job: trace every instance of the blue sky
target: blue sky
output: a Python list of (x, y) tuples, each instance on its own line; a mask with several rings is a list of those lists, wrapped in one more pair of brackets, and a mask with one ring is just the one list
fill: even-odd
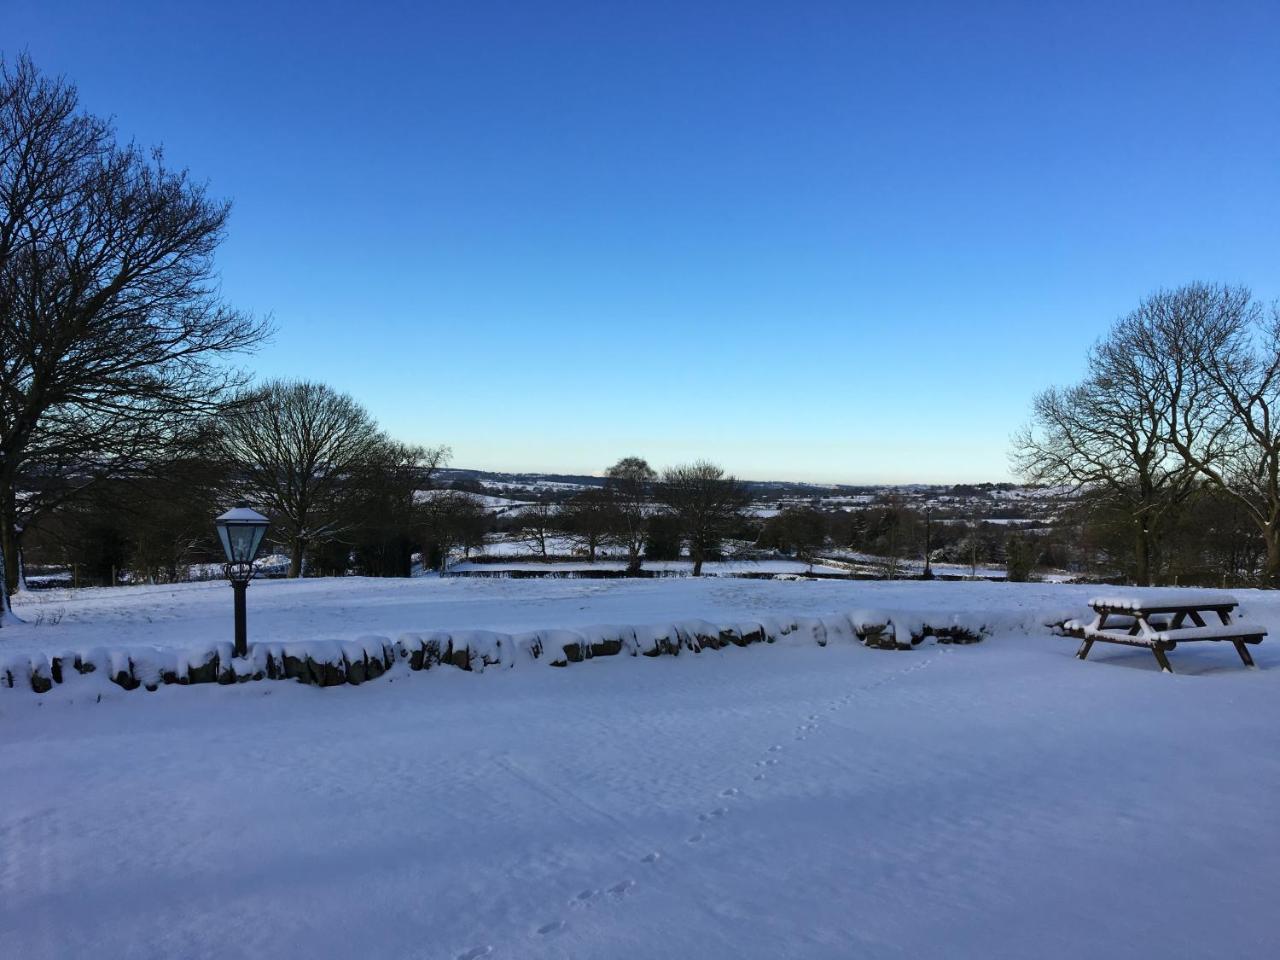
[(114, 115), (123, 136), (158, 144), (235, 206), (221, 265), (225, 295), (238, 306), (275, 316), (278, 334), (250, 363), (261, 375), (318, 378), (356, 395), (399, 438), (453, 446), (456, 466), (597, 473), (622, 455), (643, 454), (658, 466), (705, 456), (746, 477), (848, 482), (1006, 480), (1008, 440), (1039, 388), (1079, 377), (1087, 345), (1150, 290), (1198, 279), (1246, 283), (1267, 300), (1280, 295), (1280, 3), (484, 3), (76, 2), (9, 0), (0, 4), (0, 52), (27, 49), (42, 68), (74, 79), (89, 110)]

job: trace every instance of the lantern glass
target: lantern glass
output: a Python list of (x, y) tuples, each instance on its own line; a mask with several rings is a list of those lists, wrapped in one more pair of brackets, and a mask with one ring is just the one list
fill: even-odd
[(256, 557), (269, 525), (268, 519), (245, 505), (240, 505), (217, 518), (215, 526), (229, 564), (251, 564)]

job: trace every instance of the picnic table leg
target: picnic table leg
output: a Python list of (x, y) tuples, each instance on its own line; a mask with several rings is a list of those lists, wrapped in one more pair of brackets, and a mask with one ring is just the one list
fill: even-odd
[(1173, 673), (1171, 667), (1164, 650), (1163, 645), (1157, 643), (1152, 645), (1151, 649), (1163, 672)]
[(1237, 639), (1232, 641), (1244, 664), (1248, 667), (1254, 667), (1255, 664), (1250, 654), (1242, 640)]
[(1092, 639), (1085, 639), (1083, 642), (1076, 655), (1078, 659), (1085, 660), (1094, 642)]

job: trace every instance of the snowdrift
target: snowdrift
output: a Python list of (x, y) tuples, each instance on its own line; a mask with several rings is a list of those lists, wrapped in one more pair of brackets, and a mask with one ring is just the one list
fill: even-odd
[(655, 657), (758, 644), (856, 642), (875, 648), (908, 650), (930, 637), (941, 643), (974, 643), (990, 634), (986, 619), (955, 615), (940, 623), (916, 615), (860, 610), (823, 617), (798, 617), (722, 624), (701, 620), (635, 625), (604, 625), (509, 634), (476, 629), (401, 633), (396, 639), (373, 634), (346, 641), (328, 640), (251, 644), (248, 657), (233, 657), (231, 643), (215, 643), (184, 649), (157, 647), (99, 647), (66, 651), (59, 654), (27, 653), (0, 660), (0, 687), (29, 689), (41, 695), (59, 686), (108, 682), (125, 690), (157, 690), (161, 685), (228, 684), (268, 680), (290, 680), (321, 687), (361, 684), (395, 670), (414, 672), (445, 666), (476, 672), (531, 662), (561, 667), (595, 658), (621, 655)]

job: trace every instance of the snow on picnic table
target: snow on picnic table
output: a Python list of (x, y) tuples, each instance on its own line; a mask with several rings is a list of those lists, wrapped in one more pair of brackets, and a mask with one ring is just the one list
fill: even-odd
[[(255, 583), (250, 591), (250, 635), (279, 641), (434, 628), (518, 629), (702, 617), (726, 620), (868, 608), (989, 613), (996, 632), (981, 645), (882, 652), (851, 644), (758, 646), (652, 659), (616, 657), (569, 666), (469, 674), (448, 668), (329, 690), (282, 683), (162, 688), (78, 704), (6, 690), (0, 701), (0, 945), (12, 957), (598, 958), (1105, 957), (1272, 957), (1278, 936), (1271, 916), (1280, 839), (1267, 814), (1280, 790), (1280, 643), (1257, 647), (1258, 671), (1243, 670), (1230, 648), (1198, 643), (1179, 658), (1179, 675), (1161, 675), (1145, 651), (1116, 650), (1087, 663), (1039, 623), (1055, 611), (1083, 614), (1093, 588), (1014, 584), (697, 581), (352, 580)], [(230, 626), (230, 591), (218, 584), (38, 593), (18, 604), (22, 617), (62, 609), (60, 621), (0, 629), (0, 644), (31, 648), (223, 638)], [(1240, 591), (1251, 619), (1280, 628), (1280, 596)]]
[(1239, 602), (1236, 596), (1227, 592), (1172, 588), (1150, 588), (1111, 593), (1092, 597), (1088, 603), (1093, 608), (1103, 607), (1118, 610), (1143, 611), (1160, 607), (1205, 608), (1235, 605)]

